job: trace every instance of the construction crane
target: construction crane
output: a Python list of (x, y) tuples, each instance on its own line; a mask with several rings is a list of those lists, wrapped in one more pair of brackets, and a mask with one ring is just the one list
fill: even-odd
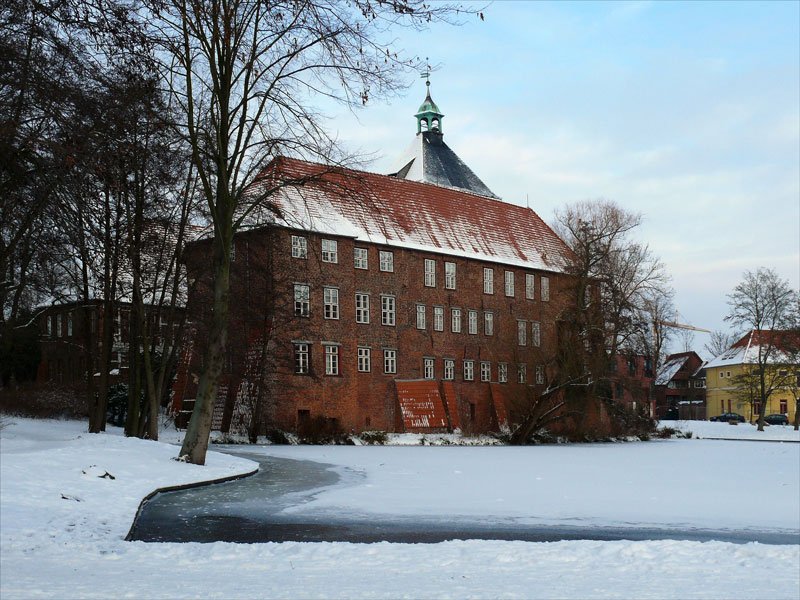
[(711, 331), (703, 328), (696, 327), (691, 325), (675, 322), (673, 321), (659, 320), (658, 323), (667, 327), (681, 329), (703, 332), (707, 333), (711, 333)]
[(688, 330), (697, 331), (707, 333), (711, 333), (710, 330), (679, 322), (681, 315), (676, 310), (674, 320), (670, 321), (666, 320), (657, 320), (658, 323), (667, 327)]

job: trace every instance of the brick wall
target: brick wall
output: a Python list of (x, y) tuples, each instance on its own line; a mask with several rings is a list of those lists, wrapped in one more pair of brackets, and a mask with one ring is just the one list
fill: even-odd
[[(265, 412), (266, 425), (294, 430), (299, 418), (319, 416), (336, 419), (342, 430), (397, 429), (399, 425), (393, 379), (423, 379), (423, 357), (434, 358), (434, 380), (444, 379), (444, 358), (455, 361), (454, 385), (460, 421), (464, 430), (485, 431), (497, 428), (489, 384), (481, 381), (481, 360), (491, 363), (491, 382), (498, 382), (498, 363), (507, 363), (508, 382), (502, 385), (511, 410), (536, 387), (536, 367), (545, 365), (556, 344), (555, 322), (565, 301), (564, 276), (408, 249), (361, 243), (345, 237), (321, 235), (281, 228), (266, 228), (237, 234), (231, 281), (231, 320), (229, 340), (229, 368), (234, 383), (247, 370), (245, 358), (256, 334), (266, 333), (266, 361), (262, 366), (264, 396), (259, 408)], [(201, 279), (189, 301), (190, 318), (196, 323), (202, 349), (203, 324), (208, 316), (210, 240), (194, 244), (189, 252), (190, 277)], [(294, 342), (308, 342), (310, 349), (310, 374), (295, 375)], [(310, 309), (308, 316), (294, 316), (294, 283), (309, 285)], [(326, 286), (338, 289), (339, 319), (325, 319), (323, 312), (323, 293)], [(339, 375), (326, 376), (324, 342), (337, 345), (339, 360)], [(381, 324), (381, 296), (394, 296), (396, 303), (396, 318), (394, 326)], [(355, 293), (369, 294), (369, 324), (356, 323)], [(322, 239), (336, 240), (338, 259), (336, 263), (322, 261)], [(383, 350), (397, 350), (397, 374), (384, 374)], [(371, 372), (357, 371), (357, 348), (371, 349)], [(292, 258), (292, 234), (306, 238), (307, 258)], [(456, 263), (456, 289), (445, 288), (445, 262)], [(393, 252), (393, 272), (379, 270), (380, 250)], [(354, 247), (367, 249), (368, 269), (354, 267)], [(435, 261), (435, 287), (425, 286), (425, 259)], [(484, 294), (484, 268), (494, 269), (494, 294)], [(535, 275), (535, 299), (526, 299), (525, 274)], [(504, 271), (514, 272), (514, 296), (505, 295)], [(464, 381), (463, 360), (474, 360), (474, 381)], [(478, 312), (478, 333), (469, 334), (468, 313), (471, 309)], [(434, 306), (443, 308), (443, 331), (434, 330)], [(461, 309), (461, 333), (452, 332), (452, 311)], [(541, 300), (542, 275), (549, 277), (550, 301)], [(540, 346), (533, 346), (532, 321), (541, 323)], [(417, 328), (417, 305), (425, 306), (425, 329)], [(486, 335), (484, 313), (493, 313), (494, 334)], [(518, 344), (518, 320), (525, 321), (525, 346)], [(517, 383), (519, 363), (526, 366), (526, 383)], [(188, 369), (197, 370), (200, 358), (196, 352)]]

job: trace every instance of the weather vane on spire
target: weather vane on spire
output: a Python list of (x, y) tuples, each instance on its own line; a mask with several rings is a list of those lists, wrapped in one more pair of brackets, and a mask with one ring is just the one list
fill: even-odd
[(426, 64), (427, 68), (420, 74), (421, 78), (425, 78), (426, 80), (426, 85), (429, 89), (430, 85), (430, 72), (431, 68), (429, 63), (427, 63), (428, 59), (428, 57), (426, 57)]

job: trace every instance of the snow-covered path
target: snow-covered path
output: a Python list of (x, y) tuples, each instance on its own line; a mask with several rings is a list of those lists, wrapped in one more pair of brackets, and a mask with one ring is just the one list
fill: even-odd
[[(210, 455), (208, 468), (174, 463), (175, 447), (110, 435), (87, 436), (83, 424), (18, 420), (0, 432), (0, 596), (4, 598), (172, 598), (195, 597), (224, 598), (495, 598), (734, 598), (797, 599), (800, 595), (800, 547), (682, 541), (618, 542), (579, 541), (544, 543), (492, 541), (456, 541), (433, 544), (360, 544), (338, 543), (195, 544), (123, 542), (140, 499), (156, 487), (248, 471), (253, 463), (218, 454)], [(532, 498), (507, 494), (516, 486), (485, 489), (502, 478), (499, 474), (459, 484), (459, 476), (476, 474), (458, 463), (457, 449), (419, 449), (414, 461), (394, 457), (390, 448), (352, 448), (337, 460), (325, 460), (349, 469), (366, 469), (363, 485), (381, 486), (399, 480), (377, 496), (388, 503), (379, 512), (426, 506), (427, 489), (449, 489), (461, 510), (478, 510), (487, 499), (503, 498), (506, 514), (523, 514), (520, 497), (529, 504)], [(673, 445), (623, 444), (592, 468), (620, 473), (617, 461), (628, 453), (630, 469), (647, 458), (649, 448), (673, 448), (695, 462), (705, 461), (702, 443), (690, 440)], [(314, 510), (342, 508), (342, 502), (371, 503), (366, 489), (348, 483), (322, 492), (308, 506)], [(778, 444), (741, 443), (733, 447), (725, 467), (742, 469), (740, 494), (753, 482), (747, 466), (753, 446), (782, 447)], [(719, 495), (706, 498), (721, 509), (749, 515), (769, 512), (773, 507), (740, 507), (739, 498), (728, 495), (731, 489), (721, 484)], [(775, 506), (799, 504), (796, 485), (788, 474), (772, 492)], [(664, 506), (692, 491), (693, 479), (685, 478), (660, 487)], [(571, 447), (557, 447), (546, 463), (558, 462), (566, 471), (581, 458)], [(651, 503), (646, 494), (630, 485), (614, 494), (630, 504)], [(306, 457), (336, 449), (322, 448), (269, 448), (273, 454), (296, 452)], [(590, 479), (582, 495), (594, 504), (603, 504), (604, 485), (592, 490)], [(442, 482), (424, 481), (444, 463), (451, 472)], [(658, 480), (667, 464), (649, 464), (651, 479)], [(371, 481), (382, 462), (392, 470)], [(774, 517), (746, 521), (761, 526)], [(402, 473), (420, 471), (419, 481)], [(560, 472), (552, 464), (546, 477)], [(424, 450), (446, 450), (434, 456)], [(574, 504), (567, 502), (564, 511), (571, 512)]]

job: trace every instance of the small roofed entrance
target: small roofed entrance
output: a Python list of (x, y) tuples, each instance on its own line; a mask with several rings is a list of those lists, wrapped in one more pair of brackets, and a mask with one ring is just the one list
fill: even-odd
[(395, 380), (396, 394), (399, 407), (400, 427), (403, 432), (412, 433), (427, 433), (444, 432), (452, 429), (448, 417), (448, 413), (439, 388), (439, 382), (432, 380)]

